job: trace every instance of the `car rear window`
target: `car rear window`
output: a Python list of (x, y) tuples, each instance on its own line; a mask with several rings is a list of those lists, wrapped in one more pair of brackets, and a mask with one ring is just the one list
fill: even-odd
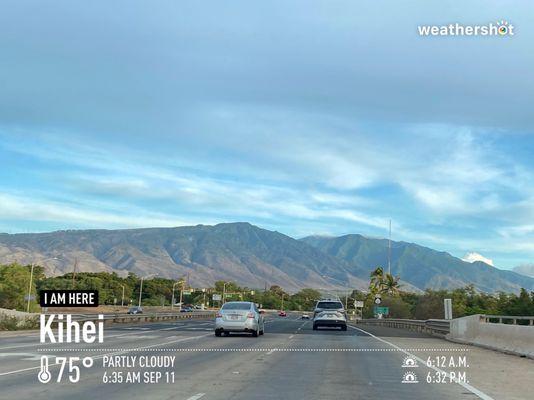
[(231, 303), (227, 303), (223, 305), (222, 310), (248, 310), (251, 308), (251, 304), (246, 302), (235, 302)]
[(343, 308), (343, 304), (341, 302), (329, 301), (325, 301), (323, 302), (319, 302), (317, 306), (317, 308), (326, 309), (326, 310), (331, 309), (341, 309)]

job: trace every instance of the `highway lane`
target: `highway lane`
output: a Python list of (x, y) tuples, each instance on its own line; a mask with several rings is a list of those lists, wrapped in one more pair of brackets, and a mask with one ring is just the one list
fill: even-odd
[[(472, 399), (478, 396), (456, 383), (438, 384), (426, 384), (425, 375), (432, 370), (420, 365), (416, 370), (420, 383), (401, 383), (407, 369), (401, 366), (407, 354), (355, 327), (345, 332), (334, 330), (312, 331), (310, 321), (300, 320), (293, 314), (287, 318), (269, 317), (267, 321), (266, 334), (259, 338), (241, 335), (217, 338), (213, 335), (211, 321), (195, 320), (127, 326), (119, 325), (107, 328), (103, 344), (83, 345), (67, 344), (42, 346), (36, 334), (24, 335), (10, 338), (0, 337), (0, 399), (91, 399), (97, 397), (112, 399), (280, 399), (382, 398), (409, 399)], [(173, 369), (155, 368), (158, 372), (175, 371), (175, 383), (142, 384), (136, 383), (103, 383), (104, 372), (131, 372), (137, 369), (103, 367), (103, 358), (105, 354), (145, 356), (175, 356), (175, 364)], [(82, 369), (80, 382), (75, 384), (67, 382), (42, 384), (37, 381), (39, 357), (44, 354), (51, 356), (89, 356), (94, 358), (94, 365), (89, 369)], [(60, 366), (51, 366), (51, 372), (56, 376)], [(444, 341), (436, 340), (436, 346), (440, 347)], [(55, 351), (60, 348), (69, 350)]]

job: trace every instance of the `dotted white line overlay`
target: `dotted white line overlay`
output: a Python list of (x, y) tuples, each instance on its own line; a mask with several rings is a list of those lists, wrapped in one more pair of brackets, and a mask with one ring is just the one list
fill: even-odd
[[(348, 348), (153, 348), (149, 351), (162, 352), (397, 352), (402, 351), (425, 352), (468, 352), (470, 349), (456, 348), (405, 349), (387, 348), (382, 349)], [(148, 351), (147, 349), (141, 348), (56, 348), (50, 349), (37, 349), (38, 352), (52, 352), (87, 351), (124, 352)]]

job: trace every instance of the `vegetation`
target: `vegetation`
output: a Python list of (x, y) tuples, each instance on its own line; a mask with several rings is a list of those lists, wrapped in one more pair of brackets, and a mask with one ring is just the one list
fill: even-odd
[(0, 314), (0, 331), (5, 330), (18, 330), (39, 329), (39, 321), (37, 317), (27, 318), (21, 319), (14, 316), (11, 316)]
[[(452, 298), (454, 318), (479, 313), (486, 314), (534, 316), (534, 292), (528, 292), (523, 289), (518, 295), (510, 293), (487, 294), (476, 291), (473, 286), (451, 290), (428, 290), (419, 294), (402, 291), (398, 278), (386, 273), (379, 267), (372, 272), (369, 291), (365, 293), (355, 289), (347, 299), (349, 309), (355, 300), (364, 301), (364, 317), (373, 317), (374, 297), (380, 293), (382, 301), (381, 306), (389, 307), (389, 317), (418, 319), (443, 318), (443, 299)], [(34, 296), (42, 289), (98, 289), (100, 304), (121, 305), (124, 287), (124, 305), (137, 304), (141, 278), (132, 273), (125, 277), (121, 277), (115, 273), (78, 273), (74, 278), (71, 273), (56, 277), (45, 277), (41, 267), (35, 265), (31, 292)], [(317, 300), (321, 298), (321, 293), (313, 289), (304, 289), (294, 294), (287, 293), (280, 286), (272, 286), (267, 290), (259, 290), (239, 286), (233, 282), (217, 281), (213, 287), (200, 290), (184, 291), (183, 300), (184, 304), (198, 304), (205, 303), (210, 306), (218, 307), (221, 302), (212, 300), (212, 294), (225, 294), (227, 300), (242, 300), (253, 301), (268, 309), (278, 309), (311, 311)], [(11, 265), (0, 266), (0, 308), (14, 309), (25, 311), (31, 266)], [(148, 306), (170, 306), (175, 285), (175, 304), (179, 301), (179, 292), (182, 286), (188, 290), (187, 282), (160, 278), (145, 279), (143, 283), (142, 304)], [(36, 298), (31, 303), (31, 311), (40, 311)], [(13, 321), (4, 320), (1, 324), (8, 325)]]

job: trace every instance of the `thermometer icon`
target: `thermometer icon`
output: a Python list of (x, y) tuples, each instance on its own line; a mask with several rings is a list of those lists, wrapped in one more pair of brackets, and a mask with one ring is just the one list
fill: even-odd
[(40, 370), (38, 374), (38, 380), (42, 383), (48, 383), (51, 379), (51, 375), (48, 368), (49, 367), (48, 358), (47, 356), (41, 356), (40, 365)]

